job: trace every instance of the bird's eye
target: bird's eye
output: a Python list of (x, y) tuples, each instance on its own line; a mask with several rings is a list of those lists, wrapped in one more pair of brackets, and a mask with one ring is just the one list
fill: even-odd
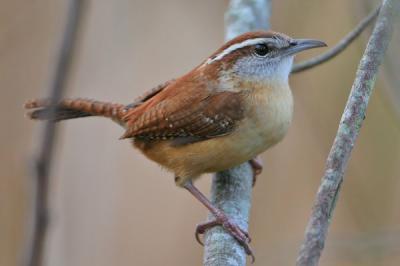
[(258, 56), (264, 57), (269, 53), (270, 49), (266, 44), (257, 44), (254, 49), (255, 54)]

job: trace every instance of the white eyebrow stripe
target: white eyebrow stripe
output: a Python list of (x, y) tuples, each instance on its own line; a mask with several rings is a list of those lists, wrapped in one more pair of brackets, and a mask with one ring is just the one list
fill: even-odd
[(206, 63), (209, 64), (210, 64), (216, 61), (220, 60), (227, 55), (239, 49), (244, 47), (261, 43), (263, 43), (273, 40), (270, 38), (257, 38), (253, 39), (249, 39), (239, 43), (234, 44), (230, 46), (217, 55), (213, 58), (209, 58)]

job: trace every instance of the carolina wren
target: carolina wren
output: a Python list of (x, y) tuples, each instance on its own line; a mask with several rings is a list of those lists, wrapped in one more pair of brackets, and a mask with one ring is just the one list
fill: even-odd
[[(326, 46), (322, 41), (307, 39), (293, 39), (283, 34), (269, 31), (258, 31), (243, 34), (225, 44), (193, 70), (179, 78), (167, 82), (151, 90), (132, 103), (127, 105), (81, 99), (65, 99), (56, 105), (55, 117), (49, 117), (49, 102), (45, 100), (33, 100), (26, 103), (24, 108), (33, 109), (28, 114), (29, 118), (42, 120), (51, 119), (55, 121), (91, 116), (101, 116), (110, 118), (127, 129), (121, 139), (129, 138), (144, 155), (175, 174), (175, 181), (178, 186), (186, 188), (214, 214), (216, 220), (197, 226), (197, 234), (212, 226), (221, 225), (245, 248), (247, 254), (252, 255), (248, 234), (238, 227), (222, 212), (213, 206), (203, 194), (193, 186), (192, 181), (204, 173), (221, 171), (253, 159), (259, 154), (278, 142), (284, 137), (292, 120), (293, 104), (292, 94), (288, 83), (288, 79), (292, 66), (294, 55), (301, 51), (312, 48)], [(253, 161), (253, 166), (259, 165)]]

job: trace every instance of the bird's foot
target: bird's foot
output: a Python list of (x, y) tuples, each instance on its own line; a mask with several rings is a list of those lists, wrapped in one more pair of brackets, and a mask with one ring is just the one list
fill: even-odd
[(237, 225), (223, 213), (219, 213), (219, 215), (214, 220), (203, 223), (197, 225), (195, 233), (196, 240), (202, 245), (204, 245), (200, 238), (200, 235), (205, 233), (209, 229), (213, 227), (218, 225), (222, 226), (225, 230), (229, 232), (230, 235), (235, 238), (238, 242), (244, 249), (247, 255), (251, 256), (252, 262), (254, 262), (255, 258), (254, 254), (252, 250), (249, 245), (251, 239), (248, 233)]
[(250, 164), (253, 170), (253, 181), (252, 185), (254, 186), (256, 182), (257, 178), (257, 176), (261, 174), (263, 169), (263, 164), (261, 158), (258, 156), (256, 156), (256, 157), (250, 160), (249, 161)]
[(194, 196), (203, 204), (208, 208), (215, 218), (214, 220), (206, 223), (201, 224), (197, 226), (195, 235), (198, 242), (202, 244), (199, 237), (200, 234), (204, 234), (206, 230), (210, 228), (215, 226), (220, 225), (243, 247), (247, 255), (251, 256), (253, 263), (255, 258), (253, 253), (249, 245), (251, 240), (247, 232), (243, 230), (226, 216), (222, 211), (215, 207), (213, 205), (193, 184), (191, 180), (189, 180), (182, 186), (186, 189)]

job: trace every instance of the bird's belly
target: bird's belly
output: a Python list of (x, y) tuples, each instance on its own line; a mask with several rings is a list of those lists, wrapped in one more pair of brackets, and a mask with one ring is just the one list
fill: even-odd
[(249, 160), (261, 153), (280, 141), (285, 136), (291, 121), (291, 110), (287, 110), (288, 112), (284, 114), (280, 114), (278, 119), (273, 118), (274, 114), (265, 113), (255, 119), (245, 120), (242, 124), (238, 126), (237, 130), (230, 135), (222, 138), (213, 140), (216, 144), (212, 146), (219, 147), (215, 149), (214, 160), (209, 162), (209, 168), (206, 172), (213, 172), (223, 170), (234, 166)]
[(249, 110), (247, 117), (240, 122), (234, 131), (227, 135), (180, 146), (174, 146), (168, 141), (164, 141), (156, 143), (147, 149), (141, 149), (144, 153), (149, 158), (175, 173), (175, 175), (180, 176), (183, 180), (196, 177), (204, 173), (225, 170), (249, 160), (267, 149), (281, 140), (286, 133), (292, 118), (292, 101), (290, 93), (289, 100), (281, 101), (275, 101), (264, 106), (259, 106), (253, 110)]

